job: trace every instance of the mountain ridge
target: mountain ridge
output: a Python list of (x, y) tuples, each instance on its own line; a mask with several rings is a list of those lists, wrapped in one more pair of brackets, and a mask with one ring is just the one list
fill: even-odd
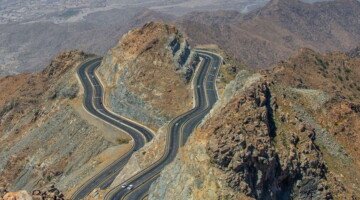
[[(307, 47), (321, 52), (332, 51), (347, 51), (359, 45), (360, 31), (360, 24), (357, 16), (360, 16), (360, 3), (357, 1), (333, 1), (319, 2), (311, 4), (294, 0), (294, 5), (286, 1), (272, 1), (263, 7), (248, 14), (243, 15), (227, 11), (211, 13), (207, 12), (197, 13), (193, 13), (186, 15), (177, 21), (179, 25), (189, 36), (191, 44), (200, 44), (213, 43), (226, 50), (228, 54), (239, 60), (244, 61), (249, 67), (262, 68), (268, 68), (277, 62), (288, 58), (300, 48)], [(207, 16), (214, 16), (215, 20), (209, 20)]]
[(302, 49), (288, 60), (279, 62), (274, 69), (252, 72), (245, 70), (239, 71), (235, 79), (227, 85), (225, 91), (211, 113), (197, 129), (178, 155), (175, 161), (165, 168), (160, 177), (152, 186), (150, 190), (149, 199), (285, 199), (291, 198), (302, 199), (345, 199), (358, 198), (360, 192), (357, 186), (359, 178), (358, 149), (354, 144), (359, 141), (360, 116), (357, 108), (359, 104), (360, 86), (358, 89), (360, 59), (350, 57), (345, 53), (337, 52), (322, 54), (310, 49)]

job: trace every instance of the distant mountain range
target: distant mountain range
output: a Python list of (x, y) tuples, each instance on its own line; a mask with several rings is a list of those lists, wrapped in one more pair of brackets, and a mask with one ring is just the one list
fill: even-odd
[(329, 2), (321, 2), (310, 4), (297, 0), (272, 0), (265, 7), (245, 15), (235, 11), (197, 12), (189, 14), (181, 18), (178, 22), (189, 35), (194, 44), (201, 44), (214, 43), (218, 45), (223, 49), (236, 58), (242, 60), (251, 67), (266, 68), (282, 59), (286, 59), (297, 50), (302, 47), (308, 47), (321, 52), (339, 50), (349, 50), (359, 45), (360, 33), (360, 2), (353, 0), (337, 0)]
[[(102, 7), (94, 1), (90, 4), (83, 5), (79, 3), (78, 7), (57, 10), (52, 7), (48, 9), (49, 14), (43, 14), (29, 22), (0, 24), (0, 54), (0, 75), (13, 74), (26, 71), (39, 71), (60, 51), (75, 49), (79, 49), (102, 55), (117, 42), (118, 37), (130, 29), (141, 25), (149, 21), (157, 21), (174, 22), (189, 36), (192, 44), (215, 43), (230, 55), (252, 67), (265, 68), (282, 59), (286, 59), (300, 47), (308, 47), (321, 52), (332, 50), (348, 50), (359, 44), (359, 24), (360, 2), (355, 0), (338, 0), (311, 4), (296, 0), (272, 0), (264, 8), (256, 9), (268, 1), (261, 0), (253, 1), (228, 1), (224, 3), (214, 0), (201, 4), (191, 0), (187, 1), (181, 0), (167, 3), (157, 1), (151, 6), (152, 10), (141, 8), (147, 3), (142, 1), (117, 3), (109, 0), (110, 7)], [(4, 2), (0, 8), (3, 18), (7, 12), (14, 13), (20, 12), (19, 8), (29, 9), (25, 5), (21, 6), (21, 0), (12, 2)], [(58, 13), (56, 19), (63, 17), (71, 19), (85, 11), (91, 14), (82, 16), (81, 20), (57, 23), (53, 21), (44, 21), (45, 18), (54, 19), (54, 13)], [(94, 7), (100, 11), (89, 12)], [(241, 12), (254, 10), (246, 15)], [(209, 11), (207, 10), (225, 9), (221, 11)], [(228, 10), (232, 8), (236, 11)]]
[(6, 74), (10, 74), (27, 71), (38, 71), (43, 69), (50, 60), (61, 51), (76, 49), (81, 49), (85, 51), (102, 55), (111, 47), (116, 43), (119, 37), (130, 29), (144, 24), (149, 21), (155, 21), (165, 19), (172, 19), (170, 16), (147, 9), (137, 8), (131, 9), (117, 9), (91, 14), (85, 17), (82, 21), (71, 23), (66, 23), (56, 24), (52, 22), (39, 22), (19, 24), (6, 24), (0, 25), (1, 32), (0, 37), (0, 51), (2, 55), (0, 59), (0, 73)]

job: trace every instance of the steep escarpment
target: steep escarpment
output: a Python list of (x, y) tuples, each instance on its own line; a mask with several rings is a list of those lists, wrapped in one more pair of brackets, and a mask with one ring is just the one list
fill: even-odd
[(49, 66), (40, 73), (32, 74), (23, 74), (5, 77), (0, 79), (0, 164), (0, 187), (9, 191), (26, 190), (31, 194), (34, 189), (41, 189), (54, 183), (65, 195), (72, 189), (79, 186), (82, 180), (99, 169), (102, 164), (106, 163), (101, 156), (108, 151), (118, 154), (120, 147), (116, 141), (122, 141), (127, 138), (116, 132), (118, 135), (112, 134), (116, 131), (112, 127), (96, 122), (82, 107), (82, 87), (76, 77), (76, 70), (78, 65), (91, 56), (79, 51), (69, 51), (61, 54), (52, 60)]
[(178, 155), (174, 162), (163, 171), (161, 177), (151, 186), (149, 199), (344, 199), (359, 198), (360, 192), (357, 187), (359, 178), (358, 148), (354, 144), (358, 142), (360, 121), (358, 97), (360, 93), (356, 84), (360, 81), (358, 67), (360, 60), (349, 53), (336, 53), (320, 54), (308, 49), (303, 49), (289, 60), (279, 63), (277, 67), (271, 70), (253, 74), (246, 71), (240, 71), (232, 82), (228, 84), (220, 100)]
[[(313, 130), (315, 143), (317, 144), (326, 164), (329, 184), (329, 186), (333, 191), (333, 195), (336, 199), (353, 198), (358, 198), (360, 192), (357, 187), (359, 176), (358, 149), (354, 143), (358, 143), (360, 123), (360, 117), (356, 108), (359, 103), (360, 88), (358, 86), (360, 72), (358, 67), (360, 60), (358, 57), (351, 57), (349, 53), (339, 53), (339, 52), (324, 54), (320, 54), (308, 49), (304, 49), (286, 62), (280, 63), (279, 66), (267, 74), (274, 83), (273, 90), (279, 94), (277, 100), (284, 103), (281, 109), (282, 114), (278, 120), (293, 124), (292, 116), (301, 124), (297, 126), (299, 130)], [(288, 130), (287, 126), (283, 126), (282, 133)]]
[[(301, 139), (296, 132), (289, 136), (288, 147), (287, 151), (279, 151), (274, 140), (276, 138), (277, 128), (273, 114), (278, 106), (272, 99), (270, 89), (266, 83), (258, 83), (246, 90), (244, 94), (235, 97), (224, 109), (225, 109), (219, 117), (207, 122), (203, 130), (212, 133), (209, 139), (208, 150), (211, 160), (217, 167), (225, 171), (226, 181), (230, 187), (250, 197), (258, 199), (289, 199), (292, 195), (302, 199), (317, 198), (321, 199), (332, 197), (326, 190), (317, 191), (318, 187), (325, 187), (325, 173), (326, 169), (317, 145), (311, 140), (315, 137), (313, 132), (304, 128)], [(210, 127), (206, 127), (207, 123)], [(231, 123), (233, 121), (238, 123)]]
[(165, 122), (187, 110), (192, 107), (192, 95), (189, 82), (194, 71), (194, 64), (197, 60), (194, 55), (184, 37), (175, 27), (166, 24), (150, 22), (146, 24), (142, 27), (131, 31), (122, 37), (118, 45), (109, 51), (105, 57), (98, 71), (107, 93), (106, 99), (111, 109), (120, 114), (136, 120), (155, 128), (161, 127)]

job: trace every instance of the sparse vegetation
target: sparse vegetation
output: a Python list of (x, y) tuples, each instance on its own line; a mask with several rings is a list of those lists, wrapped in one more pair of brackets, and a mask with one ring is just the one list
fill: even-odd
[(328, 62), (325, 62), (321, 59), (317, 57), (316, 56), (316, 60), (315, 64), (320, 65), (322, 70), (326, 70), (328, 68), (329, 64)]
[(342, 82), (343, 81), (343, 77), (340, 75), (338, 75), (337, 78)]
[(125, 144), (129, 143), (129, 139), (121, 138), (117, 138), (116, 140), (118, 144)]
[(353, 71), (351, 69), (347, 68), (345, 68), (345, 72), (347, 73), (351, 73)]
[(72, 99), (76, 97), (79, 90), (79, 88), (77, 84), (72, 84), (71, 86), (67, 86), (64, 88), (60, 90), (59, 95), (60, 96), (64, 98)]

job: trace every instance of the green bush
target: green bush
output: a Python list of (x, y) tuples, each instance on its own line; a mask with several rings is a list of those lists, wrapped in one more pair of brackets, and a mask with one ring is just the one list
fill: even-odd
[(338, 79), (341, 81), (343, 81), (343, 77), (339, 75), (338, 74)]

